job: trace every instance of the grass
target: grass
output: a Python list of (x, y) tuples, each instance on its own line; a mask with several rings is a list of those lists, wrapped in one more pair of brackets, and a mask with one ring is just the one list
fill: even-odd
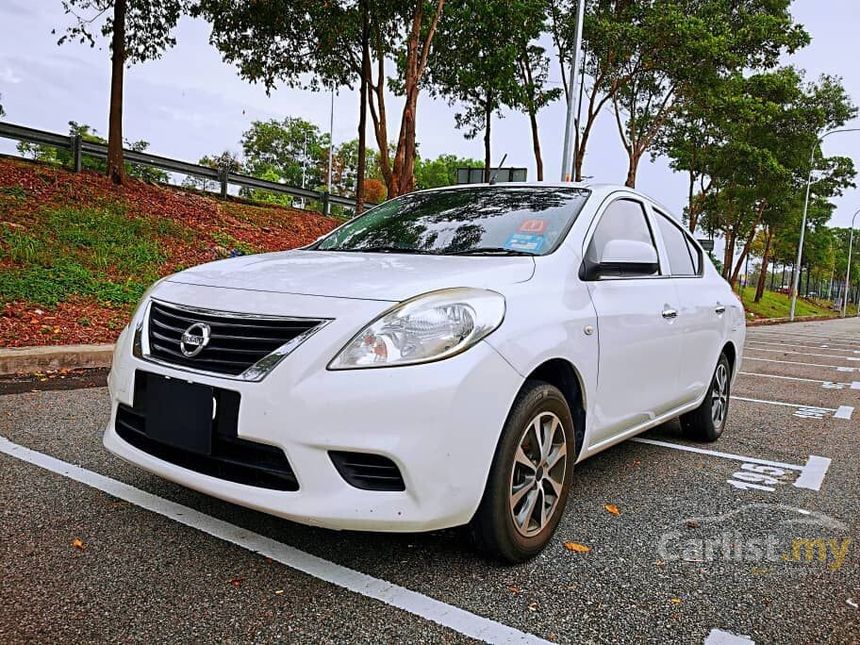
[[(765, 290), (761, 302), (754, 303), (755, 287), (741, 288), (741, 296), (746, 312), (757, 318), (784, 318), (789, 316), (791, 299), (787, 294), (769, 291)], [(800, 317), (809, 316), (838, 316), (838, 312), (831, 309), (829, 302), (825, 301), (798, 298), (796, 308), (796, 316)], [(856, 313), (856, 308), (850, 305), (848, 314)]]
[(157, 226), (144, 219), (128, 218), (120, 207), (112, 205), (98, 208), (77, 208), (69, 206), (41, 209), (27, 227), (4, 224), (0, 230), (0, 260), (7, 259), (14, 265), (0, 273), (0, 301), (26, 300), (52, 306), (74, 295), (88, 297), (102, 303), (126, 305), (135, 303), (147, 286), (159, 277), (158, 266), (167, 259), (158, 241), (159, 235), (171, 234), (172, 221), (160, 221)]

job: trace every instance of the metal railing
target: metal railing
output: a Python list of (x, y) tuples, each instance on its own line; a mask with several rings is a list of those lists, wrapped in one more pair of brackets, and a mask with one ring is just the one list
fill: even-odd
[[(355, 199), (340, 196), (323, 191), (316, 191), (300, 187), (282, 184), (245, 175), (142, 152), (124, 149), (124, 158), (126, 162), (217, 182), (220, 187), (220, 197), (227, 199), (229, 186), (261, 190), (317, 201), (322, 205), (322, 212), (327, 215), (331, 205), (339, 205), (354, 209), (356, 205)], [(80, 135), (63, 135), (0, 121), (0, 137), (35, 144), (46, 145), (70, 151), (72, 158), (72, 171), (79, 172), (82, 167), (82, 158), (85, 155), (106, 160), (108, 148), (106, 144), (83, 140)], [(372, 205), (371, 201), (365, 204)]]

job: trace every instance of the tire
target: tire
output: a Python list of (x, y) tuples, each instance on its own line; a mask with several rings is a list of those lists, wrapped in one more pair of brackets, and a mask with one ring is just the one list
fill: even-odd
[[(472, 536), (479, 550), (493, 558), (509, 563), (523, 562), (539, 554), (550, 540), (564, 511), (570, 488), (575, 457), (574, 423), (567, 402), (559, 389), (542, 381), (527, 381), (518, 395), (504, 425), (481, 503), (470, 525)], [(547, 450), (541, 451), (537, 433), (538, 427), (545, 446), (547, 436), (551, 437)]]
[(703, 402), (698, 408), (681, 416), (681, 425), (686, 434), (694, 439), (709, 442), (714, 442), (722, 435), (728, 417), (731, 381), (731, 366), (724, 352), (719, 359)]

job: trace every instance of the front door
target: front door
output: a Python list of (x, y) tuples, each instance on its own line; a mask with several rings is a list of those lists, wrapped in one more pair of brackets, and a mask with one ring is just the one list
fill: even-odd
[[(681, 335), (678, 320), (678, 298), (673, 280), (666, 276), (662, 262), (660, 271), (652, 276), (604, 277), (587, 283), (598, 321), (599, 367), (595, 400), (590, 408), (591, 418), (590, 448), (609, 442), (624, 432), (649, 421), (673, 409), (679, 404), (678, 387), (678, 374), (681, 355)], [(626, 197), (612, 201), (599, 215), (586, 247), (586, 258), (599, 263), (605, 244), (612, 239), (628, 239), (656, 245), (648, 213), (640, 200)]]

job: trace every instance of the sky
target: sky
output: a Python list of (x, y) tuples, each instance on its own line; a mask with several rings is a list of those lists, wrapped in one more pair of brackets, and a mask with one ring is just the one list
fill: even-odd
[[(329, 129), (330, 94), (282, 88), (268, 96), (263, 88), (245, 82), (208, 42), (209, 31), (205, 22), (184, 17), (176, 30), (177, 45), (158, 60), (131, 67), (126, 73), (124, 133), (128, 140), (145, 139), (155, 154), (191, 161), (224, 150), (240, 151), (239, 139), (252, 120), (297, 116), (315, 122), (323, 132)], [(0, 0), (0, 93), (8, 122), (65, 133), (71, 120), (92, 125), (103, 136), (107, 131), (110, 61), (106, 43), (95, 49), (75, 43), (58, 46), (54, 28), (60, 33), (70, 22), (58, 0)], [(860, 66), (857, 62), (857, 41), (860, 30), (860, 0), (796, 0), (791, 8), (794, 16), (813, 36), (811, 45), (782, 61), (806, 70), (808, 80), (825, 73), (840, 76), (852, 100), (860, 105)], [(423, 93), (417, 109), (417, 137), (421, 155), (428, 159), (444, 153), (483, 159), (482, 139), (466, 140), (453, 122), (457, 107)], [(583, 173), (600, 182), (624, 183), (627, 162), (610, 109), (599, 117), (589, 147)], [(493, 124), (492, 149), (496, 163), (507, 153), (506, 166), (528, 167), (530, 180), (536, 177), (527, 117), (510, 111)], [(671, 171), (665, 158), (648, 159), (641, 163), (636, 187), (680, 214), (686, 202), (686, 176)], [(545, 108), (539, 116), (546, 179), (559, 179), (565, 108), (563, 99)], [(333, 139), (337, 143), (357, 137), (358, 93), (344, 87), (335, 98)], [(825, 153), (851, 156), (860, 169), (860, 132), (832, 135), (824, 144)], [(847, 226), (854, 211), (860, 208), (860, 189), (851, 189), (838, 199), (832, 225)], [(397, 97), (388, 96), (389, 133), (397, 132), (401, 102)], [(0, 139), (0, 152), (13, 152), (15, 143)], [(559, 68), (552, 66), (549, 81), (560, 84)], [(860, 128), (860, 118), (845, 126)]]

